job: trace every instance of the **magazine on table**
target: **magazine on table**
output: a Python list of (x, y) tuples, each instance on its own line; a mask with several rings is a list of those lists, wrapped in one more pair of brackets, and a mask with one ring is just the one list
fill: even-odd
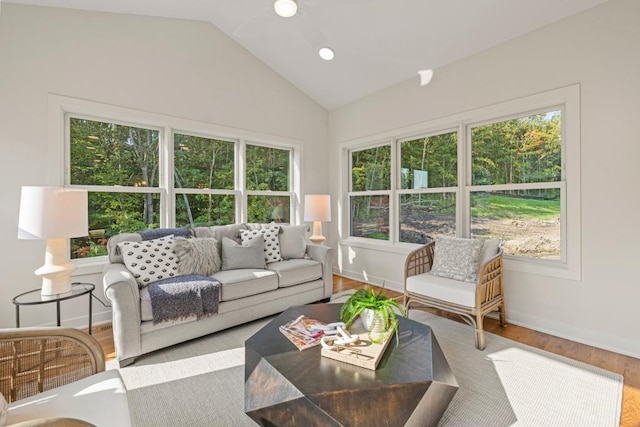
[(324, 334), (322, 330), (312, 326), (326, 326), (326, 324), (317, 320), (302, 315), (279, 327), (280, 332), (292, 342), (299, 350), (303, 350), (309, 348), (319, 345), (322, 337)]

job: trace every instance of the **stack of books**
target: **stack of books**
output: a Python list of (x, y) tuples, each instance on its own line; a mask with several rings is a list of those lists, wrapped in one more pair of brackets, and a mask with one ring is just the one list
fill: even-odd
[(315, 329), (311, 326), (316, 325), (326, 326), (326, 324), (317, 320), (302, 315), (297, 318), (279, 327), (280, 332), (292, 342), (299, 350), (303, 350), (309, 348), (319, 345), (322, 337), (324, 334), (322, 330)]

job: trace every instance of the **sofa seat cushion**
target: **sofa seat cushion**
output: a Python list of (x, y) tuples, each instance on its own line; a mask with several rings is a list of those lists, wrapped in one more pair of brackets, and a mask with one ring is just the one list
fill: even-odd
[(428, 273), (418, 275), (409, 277), (406, 281), (407, 291), (468, 307), (475, 307), (475, 298), (476, 284), (468, 282), (454, 280), (433, 275)]
[(274, 290), (278, 288), (278, 277), (275, 272), (263, 269), (238, 269), (234, 270), (225, 270), (217, 272), (214, 276), (222, 285), (220, 299), (222, 301), (228, 301), (246, 297)]
[(318, 279), (322, 277), (322, 266), (320, 262), (308, 259), (291, 259), (283, 261), (268, 264), (267, 269), (276, 273), (278, 277), (279, 287), (286, 287), (295, 285)]

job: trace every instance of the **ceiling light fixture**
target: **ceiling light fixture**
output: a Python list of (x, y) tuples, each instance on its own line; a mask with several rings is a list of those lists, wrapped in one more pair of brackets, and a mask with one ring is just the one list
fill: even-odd
[(427, 85), (431, 80), (433, 76), (433, 70), (430, 69), (418, 71), (420, 77), (420, 81), (421, 79), (420, 85), (423, 86)]
[(286, 18), (293, 17), (297, 12), (297, 4), (296, 0), (274, 0), (274, 9), (277, 15)]
[(326, 47), (321, 47), (318, 52), (320, 57), (325, 60), (328, 61), (332, 60), (335, 56), (334, 50), (330, 48), (331, 47)]

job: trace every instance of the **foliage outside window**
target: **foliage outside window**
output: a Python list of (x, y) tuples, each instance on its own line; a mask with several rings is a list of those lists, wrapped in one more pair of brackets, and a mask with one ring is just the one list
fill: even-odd
[[(394, 140), (392, 144), (350, 151), (350, 236), (375, 239), (392, 240), (403, 243), (422, 243), (434, 235), (496, 237), (503, 242), (506, 254), (530, 258), (563, 260), (562, 203), (565, 184), (563, 180), (562, 131), (562, 108), (549, 108), (533, 114), (522, 114), (510, 119), (489, 121), (472, 125), (460, 123), (457, 130), (404, 139)], [(389, 218), (397, 211), (396, 229), (389, 230)], [(394, 163), (397, 177), (392, 185), (391, 167)], [(468, 166), (459, 169), (461, 163)]]
[[(175, 204), (176, 210), (176, 225), (192, 227), (205, 225), (220, 225), (234, 222), (235, 214), (235, 142), (182, 134), (174, 132), (174, 185), (176, 196)], [(190, 193), (184, 190), (191, 189)]]
[(349, 193), (351, 222), (350, 236), (384, 240), (389, 240), (391, 180), (391, 145), (382, 145), (376, 147), (359, 150), (355, 150), (350, 153), (351, 165), (351, 190)]
[(246, 149), (246, 173), (245, 178), (248, 195), (247, 202), (247, 222), (290, 222), (291, 202), (292, 198), (290, 173), (291, 167), (291, 150), (247, 144)]
[(456, 232), (456, 189), (458, 181), (457, 170), (458, 161), (457, 157), (458, 141), (456, 132), (449, 132), (400, 142), (400, 173), (399, 214), (400, 242), (415, 243), (424, 243), (428, 236), (435, 234), (455, 236)]
[[(235, 160), (242, 142), (173, 132), (170, 135), (173, 151), (163, 150), (163, 134), (160, 129), (68, 116), (68, 173), (65, 181), (67, 185), (89, 190), (89, 237), (72, 239), (71, 258), (82, 258), (106, 255), (106, 243), (108, 238), (116, 234), (150, 228), (180, 226), (204, 226), (234, 223), (243, 218), (253, 222), (290, 222), (293, 194), (291, 179), (293, 150), (261, 146), (257, 144), (246, 144), (246, 160), (241, 165)], [(172, 176), (162, 176), (163, 164), (173, 164)], [(242, 173), (246, 178), (244, 189), (237, 184)], [(171, 153), (171, 158), (162, 158), (164, 152)]]
[[(536, 258), (561, 259), (561, 193), (562, 189), (561, 124), (561, 110), (554, 110), (471, 128), (472, 165), (471, 170), (473, 190), (470, 203), (472, 235), (480, 237), (499, 237), (503, 243), (506, 254)], [(491, 191), (482, 191), (482, 186), (491, 186)]]
[(83, 238), (71, 239), (72, 258), (79, 258), (106, 255), (106, 240), (114, 234), (159, 226), (159, 131), (155, 130), (78, 118), (70, 118), (70, 155), (69, 182), (73, 185), (100, 186), (105, 191), (90, 191), (89, 196), (89, 236)]

